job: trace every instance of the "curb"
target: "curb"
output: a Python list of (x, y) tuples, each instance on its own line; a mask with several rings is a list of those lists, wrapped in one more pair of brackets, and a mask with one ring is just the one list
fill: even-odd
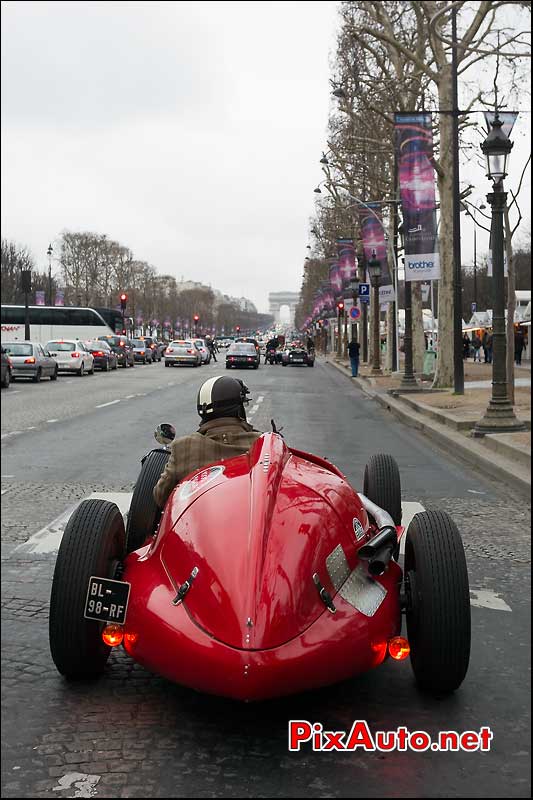
[[(378, 402), (382, 407), (390, 412), (402, 422), (422, 432), (448, 452), (478, 469), (484, 469), (493, 477), (512, 484), (513, 489), (526, 493), (529, 498), (531, 494), (531, 476), (523, 474), (522, 464), (517, 464), (517, 458), (512, 462), (506, 457), (475, 440), (466, 440), (464, 435), (443, 424), (426, 417), (424, 414), (406, 407), (403, 402), (395, 399), (387, 394), (370, 389), (365, 378), (353, 378), (352, 381), (370, 397)], [(329, 364), (346, 375), (348, 371), (344, 366), (326, 360), (325, 364)]]

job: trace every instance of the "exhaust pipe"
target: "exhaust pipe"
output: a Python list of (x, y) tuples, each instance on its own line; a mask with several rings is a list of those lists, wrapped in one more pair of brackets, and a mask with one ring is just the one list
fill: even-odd
[(360, 500), (367, 513), (371, 515), (380, 529), (387, 527), (395, 527), (394, 521), (390, 515), (385, 510), (381, 508), (364, 495), (362, 494), (358, 494)]
[(368, 572), (373, 578), (384, 574), (398, 546), (398, 542), (395, 524), (392, 518), (389, 514), (363, 495), (359, 495), (364, 508), (373, 518), (380, 529), (375, 536), (358, 550), (358, 557), (362, 560), (368, 561)]

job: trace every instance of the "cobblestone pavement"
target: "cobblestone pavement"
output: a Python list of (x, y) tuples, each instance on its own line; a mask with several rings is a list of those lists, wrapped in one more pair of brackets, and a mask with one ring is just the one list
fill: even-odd
[[(447, 510), (459, 525), (465, 542), (472, 593), (473, 646), (470, 669), (463, 687), (451, 698), (435, 700), (416, 690), (408, 662), (386, 663), (371, 673), (319, 691), (262, 704), (241, 704), (200, 694), (158, 678), (133, 662), (121, 649), (113, 651), (104, 677), (96, 682), (68, 683), (57, 674), (48, 650), (48, 608), (55, 554), (32, 554), (24, 543), (43, 527), (92, 492), (131, 492), (140, 455), (150, 448), (154, 421), (175, 420), (179, 432), (193, 428), (195, 391), (203, 378), (218, 372), (196, 371), (138, 400), (136, 410), (124, 403), (82, 412), (63, 424), (60, 438), (46, 427), (3, 443), (4, 472), (15, 477), (2, 479), (2, 797), (398, 797), (529, 797), (529, 702), (530, 540), (529, 509), (496, 484), (429, 446), (417, 432), (403, 427), (370, 402), (341, 375), (332, 375), (318, 365), (314, 370), (264, 368), (244, 377), (253, 393), (252, 419), (257, 428), (267, 429), (273, 415), (291, 444), (330, 457), (358, 487), (365, 462), (373, 451), (391, 452), (400, 462), (404, 499)], [(495, 734), (491, 753), (323, 753), (287, 751), (287, 723), (290, 718), (317, 720), (330, 730), (347, 730), (355, 719), (366, 719), (371, 730), (392, 730), (401, 725), (435, 734), (439, 729), (474, 730), (489, 724)], [(95, 425), (105, 428), (105, 438), (96, 437)]]

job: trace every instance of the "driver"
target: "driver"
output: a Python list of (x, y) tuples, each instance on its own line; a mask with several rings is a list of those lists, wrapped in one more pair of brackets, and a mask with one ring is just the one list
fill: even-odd
[(246, 422), (245, 403), (249, 402), (246, 396), (250, 392), (242, 380), (227, 376), (221, 376), (206, 380), (199, 389), (197, 400), (197, 409), (202, 421), (197, 432), (179, 438), (173, 441), (170, 447), (171, 453), (168, 461), (154, 489), (153, 494), (156, 504), (162, 509), (176, 485), (187, 475), (195, 470), (212, 463), (246, 453), (258, 437), (263, 435)]

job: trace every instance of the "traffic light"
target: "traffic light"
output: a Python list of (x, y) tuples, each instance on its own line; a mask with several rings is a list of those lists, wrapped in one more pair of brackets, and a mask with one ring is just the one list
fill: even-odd
[(235, 328), (236, 332), (239, 333), (240, 333), (241, 328), (238, 324)]
[(127, 294), (123, 293), (120, 296), (120, 300), (121, 310), (124, 312), (126, 310), (127, 302)]
[(343, 316), (344, 312), (344, 303), (343, 301), (339, 301), (337, 304), (337, 307), (339, 316)]

